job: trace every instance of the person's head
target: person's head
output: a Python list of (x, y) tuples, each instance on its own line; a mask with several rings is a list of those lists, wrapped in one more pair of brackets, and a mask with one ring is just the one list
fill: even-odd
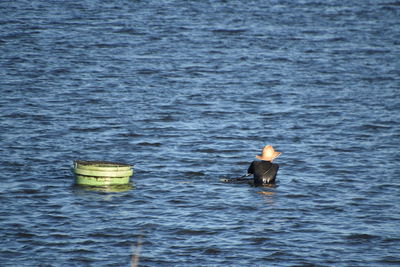
[(262, 151), (261, 155), (257, 155), (256, 158), (265, 161), (269, 161), (271, 162), (282, 153), (280, 152), (275, 151), (273, 147), (270, 145), (266, 145), (262, 150)]

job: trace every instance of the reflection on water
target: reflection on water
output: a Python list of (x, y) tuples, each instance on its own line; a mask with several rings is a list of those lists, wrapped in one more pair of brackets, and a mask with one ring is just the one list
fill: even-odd
[(130, 184), (122, 185), (116, 185), (100, 186), (96, 186), (82, 185), (74, 184), (74, 192), (78, 194), (81, 194), (87, 192), (92, 192), (111, 193), (115, 193), (124, 192), (129, 190), (134, 189), (134, 185), (135, 184), (131, 183)]
[(274, 195), (274, 192), (258, 191), (260, 192), (256, 192), (263, 195), (268, 195), (269, 196)]
[(72, 189), (74, 194), (77, 196), (81, 196), (85, 199), (96, 201), (96, 200), (111, 201), (117, 198), (124, 197), (125, 193), (135, 188), (133, 183), (129, 183), (131, 184), (121, 185), (98, 186), (94, 186), (82, 185), (74, 184)]
[[(261, 195), (263, 199), (266, 203), (267, 205), (271, 205), (275, 204), (275, 196), (276, 192), (272, 191), (271, 189), (267, 189), (265, 186), (261, 191), (257, 191), (257, 193)], [(274, 186), (270, 186), (270, 188), (272, 187)]]

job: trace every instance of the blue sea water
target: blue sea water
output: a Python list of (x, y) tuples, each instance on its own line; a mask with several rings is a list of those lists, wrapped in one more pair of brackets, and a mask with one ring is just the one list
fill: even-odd
[[(139, 266), (400, 266), (400, 29), (399, 24), (400, 2), (393, 0), (360, 1), (318, 0), (189, 1), (169, 0), (74, 1), (4, 0), (0, 2), (0, 128), (0, 241), (0, 266), (129, 266), (141, 239)], [(91, 190), (75, 186), (71, 170), (72, 162), (77, 159), (118, 161), (135, 165), (131, 188), (117, 192)], [(220, 183), (220, 178), (238, 177), (245, 173), (249, 164), (267, 143), (283, 154), (275, 161), (280, 165), (277, 187), (257, 188), (246, 185)]]

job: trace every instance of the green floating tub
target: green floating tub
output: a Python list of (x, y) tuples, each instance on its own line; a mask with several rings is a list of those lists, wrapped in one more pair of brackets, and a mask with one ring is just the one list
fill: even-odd
[(132, 176), (133, 172), (131, 165), (111, 162), (101, 161), (74, 161), (74, 172), (76, 180), (76, 184), (84, 185), (97, 186), (119, 185), (128, 184), (130, 176)]

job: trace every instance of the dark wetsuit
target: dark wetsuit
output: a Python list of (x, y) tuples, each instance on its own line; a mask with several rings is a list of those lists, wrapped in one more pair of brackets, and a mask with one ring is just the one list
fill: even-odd
[(274, 184), (279, 167), (279, 165), (268, 161), (253, 161), (249, 167), (247, 172), (254, 175), (254, 185), (257, 186), (263, 185)]
[[(253, 161), (247, 170), (248, 174), (243, 176), (239, 178), (227, 179), (221, 179), (222, 182), (239, 183), (247, 182), (250, 184), (256, 186), (261, 186), (266, 185), (266, 186), (275, 184), (276, 176), (279, 168), (279, 164), (275, 164), (268, 161)], [(247, 176), (251, 175), (251, 174), (255, 175), (253, 179), (245, 178)]]

